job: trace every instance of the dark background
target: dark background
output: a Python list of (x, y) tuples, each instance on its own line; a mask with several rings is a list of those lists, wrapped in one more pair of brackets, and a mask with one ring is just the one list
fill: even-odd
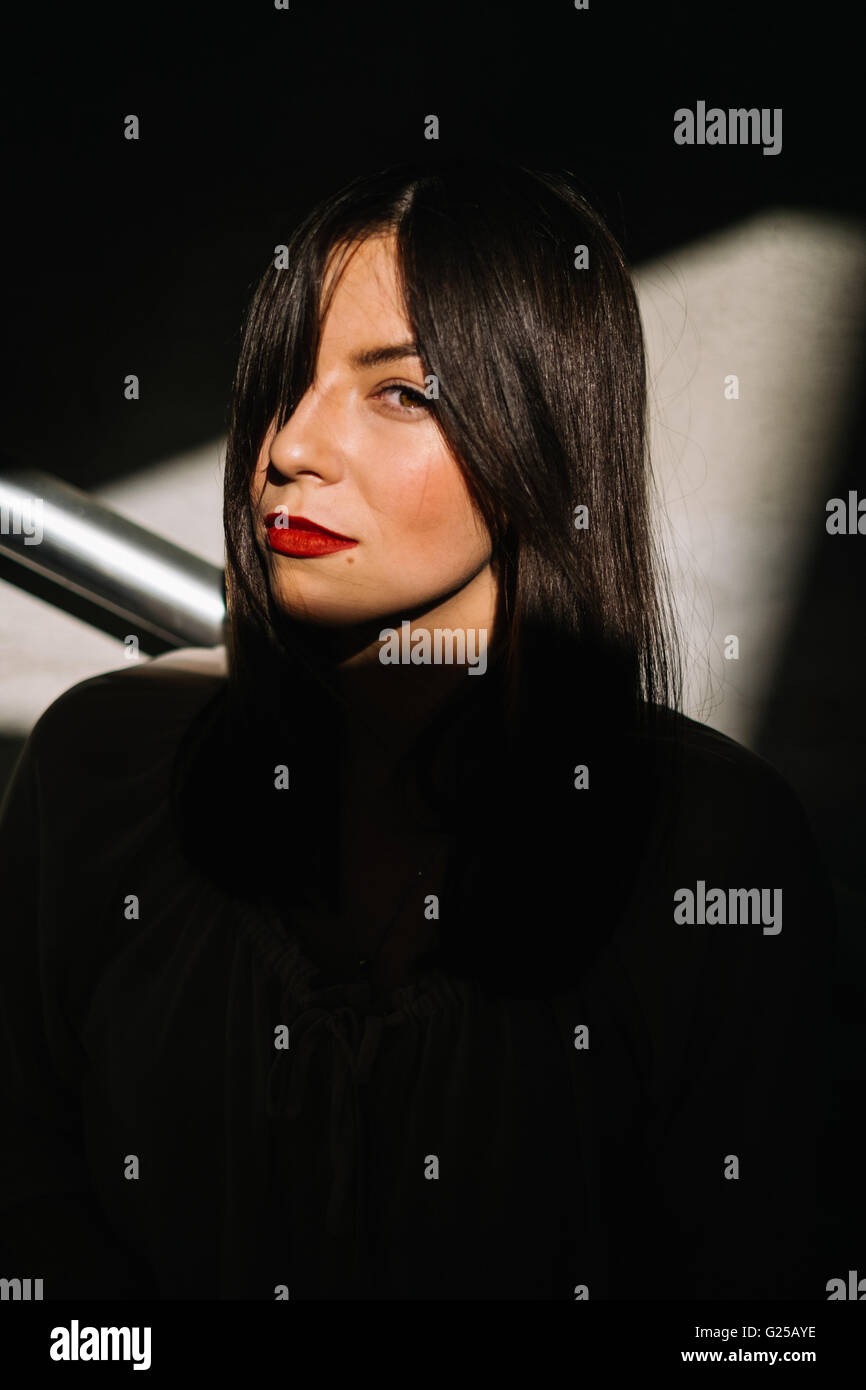
[[(853, 27), (859, 11), (839, 5), (618, 3), (591, 0), (587, 12), (562, 3), (385, 6), (292, 1), (288, 12), (259, 1), (229, 5), (46, 6), (4, 19), (3, 116), (4, 256), (3, 453), (12, 463), (37, 466), (88, 489), (209, 440), (222, 432), (241, 316), (248, 294), (301, 209), (358, 171), (434, 151), (423, 137), (425, 115), (439, 115), (439, 150), (499, 153), (576, 170), (636, 265), (773, 205), (862, 215), (862, 52)], [(866, 895), (862, 886), (866, 744), (863, 618), (866, 537), (819, 537), (754, 747), (789, 777), (810, 814), (838, 894), (841, 930), (837, 1007), (838, 1184), (850, 1199), (852, 1221), (838, 1242), (843, 1268), (866, 1270), (866, 1227), (860, 1194), (866, 1147), (860, 1121), (866, 1066)], [(673, 111), (703, 99), (709, 105), (783, 108), (783, 151), (773, 158), (756, 149), (677, 147), (673, 141)], [(863, 407), (828, 465), (829, 496), (863, 490)], [(117, 384), (132, 369), (140, 375), (152, 408), (129, 412)], [(38, 581), (4, 559), (0, 577), (34, 587)], [(123, 139), (123, 117), (140, 116), (141, 140)]]

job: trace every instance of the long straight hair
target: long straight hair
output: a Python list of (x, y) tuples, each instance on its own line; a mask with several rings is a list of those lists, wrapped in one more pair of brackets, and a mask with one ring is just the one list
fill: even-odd
[[(283, 427), (314, 380), (322, 325), (339, 276), (324, 290), (329, 264), (368, 236), (394, 235), (398, 283), (424, 372), (439, 381), (430, 411), (491, 537), (498, 587), (496, 638), (485, 676), (467, 682), (419, 737), (406, 760), (436, 823), (454, 833), (460, 850), (441, 909), (441, 963), (506, 989), (518, 974), (522, 991), (583, 970), (613, 931), (662, 808), (660, 769), (678, 745), (682, 683), (675, 614), (653, 523), (643, 334), (635, 291), (621, 247), (567, 172), (541, 173), (502, 160), (446, 160), (398, 165), (357, 178), (309, 212), (287, 240), (287, 268), (267, 267), (246, 313), (230, 405), (225, 480), (228, 682), (184, 752), (179, 779), (182, 824), (190, 852), (234, 891), (279, 900), (277, 881), (334, 883), (332, 852), (337, 840), (333, 788), (343, 751), (341, 701), (332, 669), (270, 593), (267, 566), (255, 539), (251, 481), (267, 430)], [(578, 899), (581, 925), (569, 927), (557, 910), (565, 894)], [(274, 791), (274, 768), (286, 764), (298, 796)]]

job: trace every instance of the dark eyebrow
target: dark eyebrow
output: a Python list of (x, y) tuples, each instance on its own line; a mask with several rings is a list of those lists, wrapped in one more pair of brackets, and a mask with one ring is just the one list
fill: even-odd
[(420, 357), (416, 344), (412, 342), (406, 342), (401, 344), (371, 348), (357, 351), (350, 356), (350, 363), (356, 369), (364, 369), (411, 356)]

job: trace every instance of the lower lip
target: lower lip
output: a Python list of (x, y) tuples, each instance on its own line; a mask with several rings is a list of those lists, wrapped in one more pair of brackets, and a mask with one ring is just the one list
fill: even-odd
[(274, 526), (267, 529), (267, 537), (270, 548), (278, 553), (295, 557), (311, 558), (330, 554), (356, 546), (359, 542), (352, 540), (339, 538), (321, 533)]

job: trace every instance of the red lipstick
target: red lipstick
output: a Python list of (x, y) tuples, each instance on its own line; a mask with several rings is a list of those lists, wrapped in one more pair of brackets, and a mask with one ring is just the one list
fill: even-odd
[(357, 541), (326, 528), (302, 516), (291, 516), (285, 511), (268, 513), (265, 520), (269, 548), (279, 553), (296, 557), (315, 557), (329, 554), (357, 545)]

